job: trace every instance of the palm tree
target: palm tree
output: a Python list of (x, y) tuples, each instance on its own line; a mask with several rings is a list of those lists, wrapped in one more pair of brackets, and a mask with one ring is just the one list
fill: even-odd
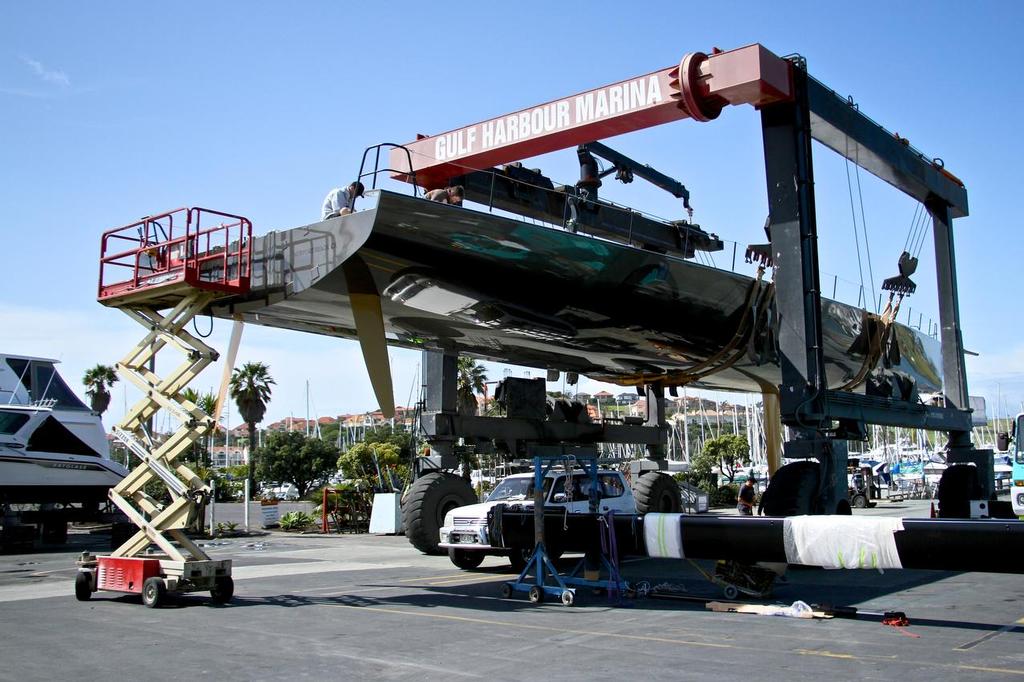
[(484, 392), (487, 379), (484, 367), (471, 358), (460, 356), (458, 360), (457, 399), (459, 414), (476, 415), (478, 406), (475, 394)]
[[(192, 388), (186, 388), (181, 392), (182, 397), (196, 405), (202, 411), (212, 417), (216, 409), (216, 396), (211, 392), (201, 394)], [(193, 459), (196, 464), (205, 466), (209, 464), (209, 461), (204, 461), (203, 454), (203, 449), (200, 441), (196, 441), (193, 445)], [(216, 425), (213, 425), (210, 432), (207, 437), (207, 454), (211, 456), (214, 436), (216, 429)]]
[(111, 398), (109, 390), (118, 379), (112, 366), (98, 364), (85, 372), (82, 381), (86, 388), (86, 394), (90, 400), (90, 406), (93, 411), (101, 415), (105, 412), (109, 405)]
[(257, 442), (256, 435), (256, 425), (263, 419), (271, 393), (270, 386), (276, 384), (269, 374), (269, 367), (261, 362), (250, 362), (239, 368), (234, 368), (230, 382), (230, 395), (235, 401), (242, 419), (246, 423), (249, 440), (248, 475), (250, 486), (250, 496), (255, 494), (254, 463)]

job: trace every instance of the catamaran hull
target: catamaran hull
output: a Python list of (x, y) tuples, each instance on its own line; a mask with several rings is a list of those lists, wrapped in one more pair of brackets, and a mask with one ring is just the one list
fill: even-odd
[[(407, 348), (443, 350), (506, 363), (576, 372), (590, 377), (626, 385), (664, 377), (666, 382), (708, 388), (757, 392), (779, 385), (780, 378), (771, 327), (761, 326), (736, 343), (736, 335), (770, 303), (765, 282), (677, 257), (474, 210), (379, 190), (374, 208), (254, 239), (252, 289), (247, 296), (218, 300), (211, 313), (226, 318), (238, 314), (251, 323), (347, 338), (357, 338), (350, 293), (379, 295), (388, 344)], [(824, 345), (827, 377), (832, 387), (841, 386), (862, 371), (864, 356), (850, 350), (863, 325), (862, 309), (823, 299)], [(905, 326), (894, 325), (902, 357), (893, 368), (914, 379), (919, 391), (941, 391), (939, 342)]]

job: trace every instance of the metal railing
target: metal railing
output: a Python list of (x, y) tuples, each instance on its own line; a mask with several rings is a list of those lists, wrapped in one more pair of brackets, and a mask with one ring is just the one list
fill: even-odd
[(252, 227), (250, 221), (244, 217), (203, 208), (178, 208), (156, 216), (149, 216), (128, 225), (107, 231), (102, 235), (98, 287), (98, 299), (105, 299), (153, 286), (182, 282), (201, 288), (237, 293), (248, 289), (251, 272)]

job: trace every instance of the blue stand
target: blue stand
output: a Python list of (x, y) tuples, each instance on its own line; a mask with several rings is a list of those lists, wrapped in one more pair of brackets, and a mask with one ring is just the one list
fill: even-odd
[[(571, 459), (585, 462), (591, 478), (589, 497), (590, 512), (596, 514), (600, 498), (597, 470), (598, 453), (592, 448), (549, 446), (534, 446), (532, 450), (534, 465), (534, 507), (535, 549), (525, 567), (516, 580), (503, 583), (501, 588), (503, 597), (507, 598), (516, 592), (527, 592), (530, 603), (542, 603), (545, 597), (551, 597), (568, 606), (575, 602), (575, 586), (605, 587), (614, 582), (621, 595), (622, 584), (616, 569), (604, 554), (601, 558), (610, 578), (608, 582), (588, 580), (577, 575), (584, 566), (585, 560), (581, 561), (568, 576), (561, 576), (555, 568), (546, 550), (544, 539), (544, 478), (556, 462)], [(572, 479), (570, 472), (566, 482)]]

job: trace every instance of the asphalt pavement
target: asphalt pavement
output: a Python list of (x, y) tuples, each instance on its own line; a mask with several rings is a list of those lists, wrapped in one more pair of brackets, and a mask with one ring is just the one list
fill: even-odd
[[(792, 568), (765, 603), (788, 605), (796, 601), (859, 607), (863, 615), (854, 619), (800, 619), (707, 611), (704, 601), (721, 598), (721, 591), (686, 561), (626, 559), (622, 574), (635, 585), (645, 582), (675, 598), (619, 599), (581, 589), (575, 606), (530, 605), (524, 597), (499, 598), (500, 583), (514, 578), (505, 559), (491, 556), (477, 571), (460, 571), (444, 556), (423, 556), (399, 536), (289, 534), (278, 531), (203, 543), (214, 559), (233, 559), (236, 597), (228, 606), (212, 606), (206, 594), (184, 595), (164, 609), (145, 609), (135, 597), (101, 592), (85, 603), (73, 598), (74, 558), (80, 551), (104, 552), (108, 539), (103, 533), (72, 532), (67, 546), (25, 554), (0, 556), (0, 613), (6, 626), (0, 645), (0, 680), (103, 679), (125, 676), (162, 680), (204, 676), (221, 680), (300, 679), (585, 679), (627, 676), (639, 680), (719, 679), (785, 679), (984, 680), (1024, 678), (1024, 576), (915, 571), (831, 571)], [(923, 516), (912, 501), (900, 509), (881, 507), (861, 513)], [(879, 613), (902, 610), (910, 623), (902, 628), (883, 624)], [(567, 556), (559, 566), (569, 570), (576, 559)]]

